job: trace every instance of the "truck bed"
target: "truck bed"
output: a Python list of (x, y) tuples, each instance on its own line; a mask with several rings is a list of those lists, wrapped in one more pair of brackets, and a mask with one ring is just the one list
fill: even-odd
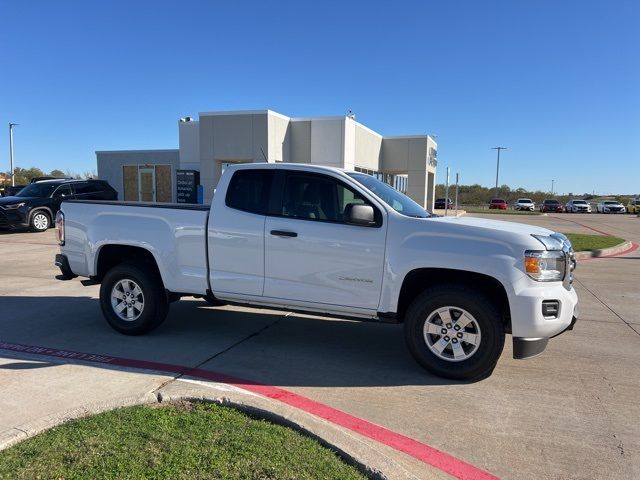
[(86, 200), (71, 200), (62, 202), (61, 211), (65, 214), (66, 236), (64, 250), (68, 257), (71, 268), (77, 275), (90, 276), (96, 275), (100, 250), (105, 244), (136, 246), (149, 251), (155, 258), (166, 288), (171, 291), (183, 291), (205, 295), (208, 286), (207, 273), (206, 236), (209, 214), (209, 206), (205, 205)]

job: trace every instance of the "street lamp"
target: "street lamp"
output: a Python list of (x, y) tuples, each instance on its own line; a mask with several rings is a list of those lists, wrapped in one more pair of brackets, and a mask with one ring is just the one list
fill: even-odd
[(494, 147), (491, 149), (497, 150), (497, 165), (496, 172), (495, 193), (496, 198), (498, 195), (498, 180), (499, 174), (500, 154), (501, 150), (504, 150), (508, 148), (506, 147), (498, 146), (500, 147)]
[(9, 132), (10, 154), (10, 170), (11, 180), (12, 186), (15, 186), (14, 162), (13, 157), (13, 127), (18, 125), (20, 124), (14, 123), (9, 123)]
[(552, 184), (551, 193), (552, 197), (554, 193), (554, 185), (555, 181), (556, 180), (552, 179)]

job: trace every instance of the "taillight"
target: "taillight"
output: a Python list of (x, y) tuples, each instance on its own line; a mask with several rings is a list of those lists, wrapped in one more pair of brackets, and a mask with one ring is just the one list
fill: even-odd
[(65, 244), (64, 217), (64, 213), (60, 210), (56, 213), (55, 221), (55, 225), (56, 237), (60, 246), (62, 246)]

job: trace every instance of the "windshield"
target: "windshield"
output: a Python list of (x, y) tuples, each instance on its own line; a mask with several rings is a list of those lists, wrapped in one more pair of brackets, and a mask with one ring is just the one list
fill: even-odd
[(533, 203), (531, 199), (519, 199), (517, 203)]
[(619, 203), (620, 202), (612, 201), (605, 201), (604, 204), (609, 205), (618, 205)]
[(581, 204), (586, 204), (586, 201), (582, 200), (574, 200), (573, 202), (574, 204), (578, 204), (583, 205)]
[(57, 183), (34, 183), (27, 186), (18, 192), (15, 196), (20, 197), (48, 197), (51, 193), (58, 185)]
[(557, 204), (560, 203), (556, 200), (544, 200), (544, 203), (547, 204)]
[(387, 184), (370, 175), (359, 173), (353, 173), (349, 172), (348, 175), (360, 183), (397, 212), (410, 217), (424, 218), (431, 217), (430, 213), (408, 197)]

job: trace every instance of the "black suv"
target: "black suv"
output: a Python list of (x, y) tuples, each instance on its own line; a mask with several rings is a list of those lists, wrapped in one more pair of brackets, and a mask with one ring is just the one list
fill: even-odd
[(46, 231), (52, 224), (63, 200), (75, 199), (96, 200), (117, 200), (117, 193), (106, 181), (98, 180), (87, 180), (57, 179), (36, 182), (25, 187), (14, 196), (0, 197), (0, 227), (28, 227), (33, 231), (39, 232)]
[(445, 209), (446, 207), (451, 208), (453, 207), (453, 203), (451, 199), (439, 198), (437, 198), (434, 203), (434, 209)]

